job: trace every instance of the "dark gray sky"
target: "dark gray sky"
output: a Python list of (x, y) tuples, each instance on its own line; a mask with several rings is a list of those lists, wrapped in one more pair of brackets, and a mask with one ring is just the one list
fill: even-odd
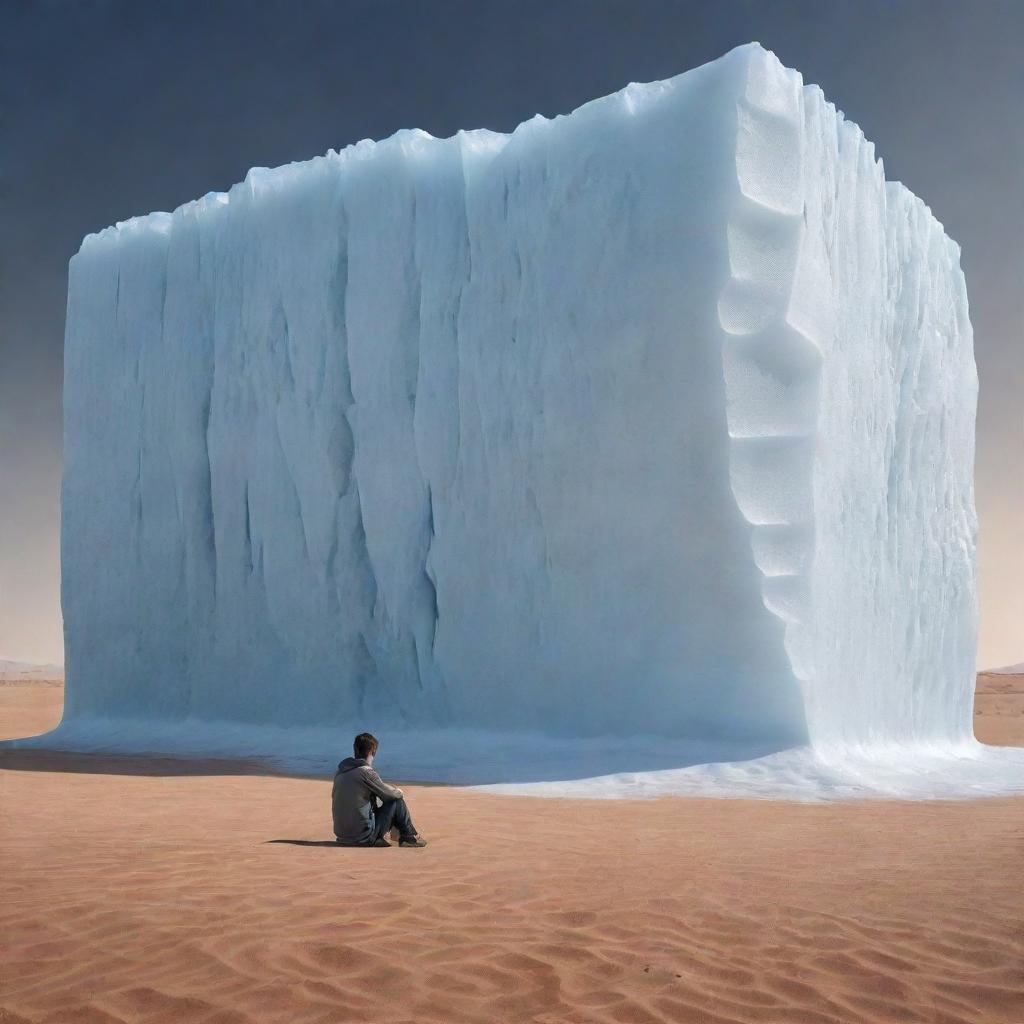
[(833, 2), (634, 0), (523, 0), (447, 2), (84, 2), (0, 0), (0, 546), (0, 657), (61, 661), (58, 546), (62, 352), (67, 262), (85, 234), (135, 214), (170, 209), (211, 189), (225, 190), (254, 165), (272, 166), (413, 126), (444, 137), (461, 128), (509, 129), (538, 112), (551, 116), (635, 81), (664, 79), (717, 57), (735, 45), (756, 39), (822, 89), (875, 142), (889, 178), (901, 180), (928, 203), (963, 249), (981, 383), (977, 479), (981, 526), (982, 664), (1024, 660), (1024, 186), (1024, 2), (908, 0)]

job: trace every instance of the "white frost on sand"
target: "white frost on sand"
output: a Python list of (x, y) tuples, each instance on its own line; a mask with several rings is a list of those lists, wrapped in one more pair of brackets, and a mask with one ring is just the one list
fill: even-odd
[(410, 778), (516, 783), (515, 791), (588, 794), (963, 795), (1019, 785), (1019, 754), (985, 751), (970, 738), (975, 650), (975, 518), (972, 488), (976, 372), (959, 251), (920, 199), (885, 178), (872, 146), (821, 94), (755, 44), (667, 82), (632, 86), (551, 121), (536, 117), (507, 136), (472, 131), (441, 141), (415, 130), (274, 170), (256, 169), (230, 191), (90, 235), (71, 264), (66, 352), (63, 588), (68, 674), (66, 719), (48, 745), (254, 755), (325, 769), (362, 727), (385, 738), (392, 773)]

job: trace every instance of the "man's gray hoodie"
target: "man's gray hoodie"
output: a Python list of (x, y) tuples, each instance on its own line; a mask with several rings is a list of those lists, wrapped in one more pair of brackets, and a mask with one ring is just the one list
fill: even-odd
[(332, 803), (334, 830), (339, 841), (344, 845), (366, 845), (375, 839), (374, 805), (371, 799), (375, 796), (383, 801), (399, 799), (402, 795), (400, 790), (384, 782), (364, 758), (348, 757), (340, 762), (333, 782)]

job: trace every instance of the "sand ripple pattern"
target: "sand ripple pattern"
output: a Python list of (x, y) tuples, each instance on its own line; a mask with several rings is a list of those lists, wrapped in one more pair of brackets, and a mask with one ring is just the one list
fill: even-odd
[(440, 1022), (787, 1024), (1024, 1022), (1024, 900), (1019, 882), (1024, 854), (1024, 799), (922, 804), (794, 805), (764, 802), (672, 800), (631, 803), (517, 799), (443, 788), (408, 787), (412, 808), (431, 844), (426, 850), (357, 850), (269, 843), (274, 838), (326, 839), (329, 782), (250, 776), (145, 777), (43, 771), (40, 757), (27, 769), (24, 753), (16, 771), (8, 754), (0, 769), (0, 1009), (1, 1024), (188, 1024)]

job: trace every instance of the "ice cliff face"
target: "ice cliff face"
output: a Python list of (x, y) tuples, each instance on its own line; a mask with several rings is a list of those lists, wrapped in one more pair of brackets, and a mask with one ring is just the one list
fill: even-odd
[(969, 737), (975, 634), (972, 468), (976, 378), (959, 251), (919, 199), (885, 179), (870, 142), (796, 73), (754, 44), (670, 81), (629, 88), (550, 121), (537, 117), (507, 136), (471, 131), (443, 141), (415, 131), (273, 170), (255, 169), (231, 191), (89, 235), (71, 264), (66, 346), (63, 583), (69, 721), (94, 716), (416, 728), (449, 725), (584, 736), (631, 733), (791, 744), (945, 743)]

